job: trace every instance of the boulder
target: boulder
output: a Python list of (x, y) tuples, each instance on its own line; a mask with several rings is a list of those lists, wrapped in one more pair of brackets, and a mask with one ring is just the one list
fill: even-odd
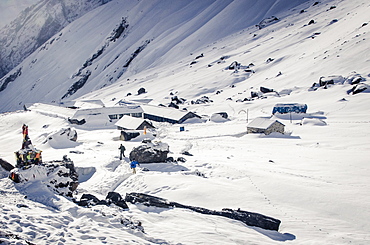
[(129, 156), (130, 160), (134, 159), (140, 163), (156, 163), (165, 162), (167, 158), (167, 154), (169, 153), (169, 148), (168, 144), (159, 142), (157, 143), (148, 142), (150, 143), (143, 144), (138, 147), (134, 148), (133, 149), (130, 153)]
[(128, 207), (125, 201), (119, 193), (115, 192), (109, 192), (105, 200), (100, 200), (95, 196), (91, 194), (84, 194), (81, 196), (80, 201), (74, 201), (80, 206), (89, 207), (97, 205), (106, 205), (108, 206), (113, 203), (114, 204), (122, 208), (127, 209), (128, 209)]
[(261, 85), (260, 90), (262, 93), (267, 93), (274, 92), (274, 90), (269, 88), (263, 87)]
[(273, 16), (270, 17), (266, 18), (261, 21), (260, 22), (258, 25), (255, 25), (260, 29), (261, 29), (272, 24), (277, 22), (278, 21), (280, 20), (277, 17)]
[(138, 91), (138, 95), (145, 93), (146, 93), (146, 92), (145, 88), (140, 88)]
[(14, 167), (13, 165), (6, 161), (0, 158), (0, 166), (6, 170), (7, 171), (11, 171)]
[(63, 160), (57, 160), (45, 162), (41, 162), (37, 164), (26, 165), (19, 168), (15, 168), (11, 170), (9, 176), (14, 182), (18, 183), (22, 182), (41, 181), (50, 188), (56, 193), (63, 196), (72, 197), (73, 192), (77, 189), (78, 183), (78, 174), (74, 167), (74, 163), (68, 158), (64, 155)]
[(250, 212), (238, 209), (236, 210), (225, 208), (220, 211), (211, 210), (204, 208), (185, 205), (175, 202), (171, 202), (163, 198), (141, 193), (126, 193), (125, 201), (133, 204), (140, 203), (148, 207), (152, 206), (162, 208), (183, 208), (191, 210), (202, 214), (222, 216), (225, 217), (240, 221), (244, 223), (249, 226), (254, 226), (262, 228), (262, 229), (278, 231), (281, 221), (277, 219), (270, 217), (257, 213)]
[(110, 204), (112, 203), (122, 208), (127, 209), (128, 209), (128, 207), (126, 203), (120, 194), (116, 192), (109, 192), (106, 198), (107, 203)]

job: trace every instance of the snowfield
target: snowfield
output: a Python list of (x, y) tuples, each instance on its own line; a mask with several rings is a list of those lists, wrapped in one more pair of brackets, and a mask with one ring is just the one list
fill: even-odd
[[(65, 28), (59, 42), (49, 45), (49, 56), (37, 51), (25, 60), (20, 80), (13, 81), (0, 94), (0, 154), (1, 158), (15, 165), (14, 152), (22, 147), (22, 124), (28, 124), (31, 141), (36, 148), (42, 150), (43, 161), (60, 160), (65, 154), (75, 163), (80, 182), (74, 197), (78, 200), (84, 194), (91, 194), (102, 200), (112, 191), (125, 195), (132, 192), (145, 193), (183, 204), (217, 210), (225, 208), (238, 209), (259, 213), (281, 220), (280, 231), (272, 231), (246, 225), (239, 221), (217, 216), (201, 214), (187, 209), (147, 207), (141, 204), (128, 203), (129, 209), (124, 210), (116, 205), (84, 207), (78, 206), (70, 199), (55, 194), (40, 181), (31, 181), (17, 184), (8, 178), (8, 173), (0, 167), (0, 243), (9, 244), (246, 244), (368, 244), (370, 240), (370, 195), (370, 169), (369, 44), (369, 3), (363, 0), (321, 1), (318, 5), (311, 1), (264, 1), (260, 0), (256, 6), (257, 10), (268, 3), (271, 8), (258, 15), (245, 26), (231, 17), (243, 1), (235, 1), (227, 8), (218, 1), (201, 1), (184, 6), (183, 1), (171, 1), (171, 20), (185, 21), (181, 26), (178, 22), (152, 29), (154, 9), (164, 15), (161, 1), (154, 1), (145, 8), (145, 1), (125, 7), (115, 0), (90, 12)], [(113, 126), (96, 125), (92, 127), (70, 124), (67, 120), (76, 110), (64, 108), (58, 103), (71, 84), (70, 77), (103, 42), (115, 25), (107, 13), (119, 13), (120, 8), (132, 11), (128, 18), (141, 28), (128, 34), (126, 42), (141, 43), (137, 35), (149, 29), (154, 38), (117, 81), (108, 84), (102, 77), (115, 74), (116, 62), (104, 71), (103, 67), (119, 54), (124, 57), (123, 46), (108, 47), (110, 53), (93, 62), (91, 80), (75, 94), (67, 99), (102, 100), (106, 106), (116, 106), (119, 100), (153, 99), (150, 105), (169, 104), (173, 96), (186, 99), (179, 106), (202, 116), (204, 122), (188, 121), (183, 124), (154, 123), (153, 141), (169, 144), (169, 157), (184, 157), (186, 162), (141, 164), (133, 175), (127, 155), (147, 137), (141, 136), (130, 141), (119, 141), (120, 131)], [(285, 134), (247, 134), (247, 126), (254, 118), (271, 116), (274, 105), (280, 103), (300, 103), (308, 105), (307, 114), (277, 115), (271, 117), (285, 124)], [(98, 25), (105, 34), (90, 33), (88, 45), (77, 53), (79, 35), (88, 33), (88, 29)], [(208, 17), (210, 21), (202, 27), (189, 13), (201, 5), (206, 9), (198, 18)], [(78, 137), (76, 143), (57, 134), (61, 129), (71, 127), (77, 131)], [(254, 24), (274, 14), (280, 19), (259, 30)], [(350, 92), (356, 85), (351, 83), (358, 76), (366, 89), (359, 93)], [(118, 147), (122, 143), (126, 148), (126, 158), (120, 161)], [(229, 120), (222, 120), (211, 115), (226, 111)], [(19, 110), (24, 103), (40, 102), (28, 107), (28, 111)], [(69, 60), (61, 55), (68, 51), (78, 58)], [(212, 102), (194, 103), (205, 95)], [(235, 61), (241, 64), (237, 70), (228, 68)], [(267, 94), (260, 91), (262, 86), (275, 91)], [(318, 85), (320, 81), (333, 80), (333, 84)], [(139, 95), (135, 92), (142, 87), (148, 92)], [(224, 30), (230, 23), (235, 23), (234, 29)], [(177, 36), (187, 30), (190, 34), (185, 37)], [(143, 18), (142, 11), (150, 15)], [(137, 228), (140, 221), (143, 230)], [(192, 156), (182, 154), (188, 151)], [(117, 40), (123, 45), (125, 40)]]

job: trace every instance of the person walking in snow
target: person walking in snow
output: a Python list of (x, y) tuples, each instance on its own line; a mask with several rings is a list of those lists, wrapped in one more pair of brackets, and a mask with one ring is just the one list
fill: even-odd
[(140, 166), (139, 162), (135, 160), (135, 158), (131, 161), (130, 166), (133, 171), (133, 174), (136, 174), (136, 166), (139, 165)]
[(118, 148), (120, 151), (120, 160), (124, 159), (122, 158), (125, 157), (124, 150), (125, 152), (125, 147), (121, 144), (119, 148)]

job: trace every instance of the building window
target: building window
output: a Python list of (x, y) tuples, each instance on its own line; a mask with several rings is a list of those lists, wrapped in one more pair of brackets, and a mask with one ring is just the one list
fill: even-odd
[(142, 113), (132, 113), (131, 116), (133, 117), (142, 118)]
[(118, 115), (116, 114), (112, 114), (114, 115), (109, 115), (109, 117), (111, 120), (118, 119)]

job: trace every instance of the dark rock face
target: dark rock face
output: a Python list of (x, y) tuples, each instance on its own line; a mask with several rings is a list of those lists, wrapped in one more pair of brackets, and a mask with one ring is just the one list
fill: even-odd
[(175, 202), (171, 202), (165, 199), (141, 193), (127, 193), (125, 199), (126, 202), (134, 203), (140, 203), (146, 206), (153, 206), (163, 208), (182, 208), (189, 209), (196, 212), (209, 215), (216, 215), (225, 217), (240, 221), (250, 226), (254, 226), (269, 230), (273, 230), (278, 231), (281, 221), (277, 219), (260, 214), (241, 210), (240, 209), (234, 210), (226, 208), (222, 209), (222, 211), (217, 211), (211, 210), (204, 208), (185, 205), (180, 204)]
[(167, 144), (163, 143), (146, 143), (146, 144), (139, 145), (141, 146), (135, 148), (131, 151), (129, 156), (130, 160), (134, 159), (140, 163), (155, 163), (166, 162), (167, 156), (169, 152), (169, 147)]
[(108, 39), (110, 41), (111, 41), (115, 42), (125, 31), (129, 26), (129, 25), (126, 18), (122, 18), (121, 22), (116, 29), (114, 29), (111, 35)]
[(198, 99), (195, 101), (194, 102), (192, 99), (191, 104), (203, 104), (210, 103), (214, 102), (209, 98), (210, 97), (205, 96), (201, 97), (200, 99)]
[(138, 91), (138, 95), (145, 93), (146, 93), (146, 92), (145, 88), (140, 88)]
[(280, 20), (277, 17), (273, 16), (271, 16), (271, 17), (263, 19), (258, 25), (255, 25), (260, 29), (261, 29), (278, 21)]
[(125, 201), (119, 193), (115, 192), (109, 192), (107, 195), (105, 200), (100, 200), (95, 196), (91, 194), (83, 194), (80, 199), (80, 201), (75, 201), (79, 206), (88, 207), (94, 206), (97, 205), (106, 205), (108, 206), (113, 203), (114, 204), (124, 209), (128, 209), (128, 207)]
[(349, 94), (350, 94), (354, 95), (362, 92), (366, 90), (367, 90), (367, 86), (365, 84), (359, 83), (352, 87), (353, 88), (346, 92)]
[(67, 98), (68, 97), (72, 95), (78, 91), (76, 90), (78, 90), (83, 87), (89, 78), (91, 74), (91, 71), (86, 69), (85, 74), (79, 75), (80, 79), (73, 84), (68, 90), (66, 94), (63, 95), (61, 99)]
[(260, 90), (262, 93), (266, 93), (275, 92), (273, 91), (275, 90), (271, 89), (264, 87), (263, 88), (261, 85)]
[(3, 167), (6, 171), (10, 171), (15, 167), (12, 165), (8, 162), (0, 158), (0, 166)]
[(40, 180), (44, 183), (56, 193), (63, 196), (72, 197), (73, 192), (75, 191), (78, 185), (78, 175), (74, 167), (74, 163), (68, 158), (64, 156), (63, 160), (58, 160), (45, 162), (41, 162), (37, 164), (25, 165), (18, 168), (15, 168), (10, 171), (9, 177), (17, 183), (31, 181)]
[(19, 68), (16, 72), (3, 79), (4, 80), (0, 81), (1, 86), (0, 87), (0, 92), (4, 90), (5, 90), (9, 83), (13, 82), (14, 80), (22, 74), (21, 69), (23, 68)]
[(235, 61), (231, 63), (228, 68), (230, 70), (238, 70), (240, 68), (241, 64), (242, 63), (238, 63), (237, 61)]

